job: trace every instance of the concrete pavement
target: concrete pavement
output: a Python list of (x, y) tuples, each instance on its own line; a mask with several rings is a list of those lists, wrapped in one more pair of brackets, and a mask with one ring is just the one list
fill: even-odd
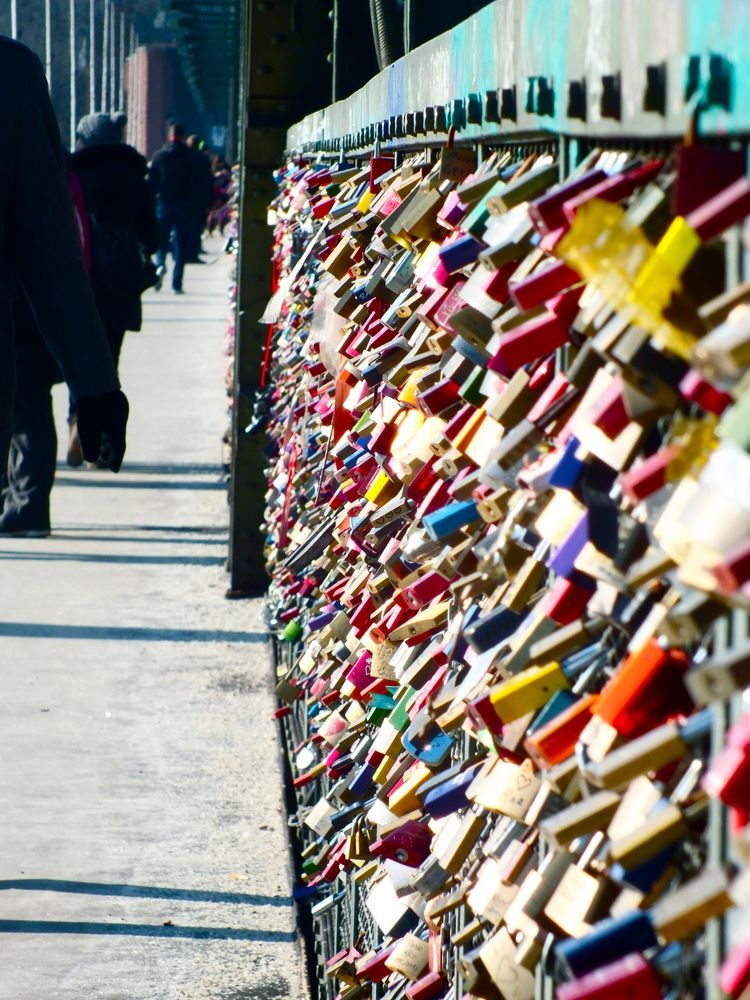
[[(221, 437), (226, 421), (224, 341), (229, 263), (215, 240), (209, 264), (187, 269), (184, 295), (148, 293), (144, 331), (126, 337), (120, 373), (132, 407), (127, 461), (120, 475), (61, 467), (53, 495), (53, 534), (46, 540), (0, 540), (0, 1000), (296, 1000), (307, 996), (292, 900), (279, 753), (273, 711), (271, 664), (259, 601), (225, 601), (228, 510), (220, 477)], [(64, 428), (65, 392), (56, 390), (57, 428)]]

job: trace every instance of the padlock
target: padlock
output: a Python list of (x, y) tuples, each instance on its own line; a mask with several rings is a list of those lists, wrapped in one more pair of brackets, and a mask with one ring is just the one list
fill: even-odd
[(747, 754), (750, 749), (750, 716), (745, 716), (733, 725), (727, 734), (726, 745), (712, 762), (703, 782), (703, 786), (709, 794), (720, 799), (728, 805), (740, 810), (747, 811), (750, 806), (750, 759)]

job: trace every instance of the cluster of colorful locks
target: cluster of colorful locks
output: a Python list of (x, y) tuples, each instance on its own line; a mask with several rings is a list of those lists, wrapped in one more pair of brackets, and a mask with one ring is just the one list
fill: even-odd
[[(356, 885), (362, 932), (327, 957), (327, 975), (339, 997), (532, 999), (542, 971), (561, 1000), (704, 996), (708, 923), (750, 900), (750, 717), (742, 717), (741, 693), (750, 680), (750, 648), (744, 624), (750, 595), (750, 286), (732, 278), (750, 202), (744, 152), (688, 145), (658, 157), (595, 148), (565, 177), (552, 151), (494, 150), (478, 165), (477, 151), (448, 144), (439, 154), (375, 155), (359, 163), (292, 160), (277, 173), (276, 260), (281, 275), (270, 375), (272, 390), (266, 553), (276, 629), (289, 654), (279, 673), (280, 716), (303, 720), (291, 757), (305, 839), (302, 895), (321, 914)], [(721, 991), (738, 999), (750, 984), (750, 936), (739, 932), (719, 972)], [(728, 818), (730, 861), (709, 849), (708, 826)]]

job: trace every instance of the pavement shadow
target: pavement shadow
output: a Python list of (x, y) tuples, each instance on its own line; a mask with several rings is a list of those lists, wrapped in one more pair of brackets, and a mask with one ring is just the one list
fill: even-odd
[(164, 628), (97, 626), (9, 622), (0, 622), (0, 638), (66, 639), (77, 640), (82, 639), (151, 642), (216, 642), (239, 643), (264, 643), (268, 641), (266, 633), (204, 629), (176, 629)]
[(0, 892), (12, 890), (55, 892), (75, 894), (126, 897), (243, 905), (279, 907), (291, 907), (293, 902), (291, 896), (268, 895), (202, 890), (177, 889), (163, 887), (135, 885), (120, 883), (105, 883), (50, 879), (8, 879), (0, 881)]
[[(161, 490), (165, 491), (176, 490), (197, 490), (201, 491), (212, 490), (227, 490), (227, 483), (222, 480), (216, 480), (206, 481), (202, 480), (188, 481), (157, 479), (132, 480), (113, 475), (111, 479), (98, 476), (71, 476), (57, 477), (55, 481), (55, 488), (67, 487), (109, 489)], [(129, 471), (123, 468), (123, 472)]]
[[(130, 461), (126, 458), (123, 463), (121, 473), (167, 475), (172, 476), (183, 475), (187, 476), (192, 475), (211, 474), (220, 475), (223, 467), (218, 463), (159, 463)], [(67, 474), (73, 474), (69, 465), (64, 461), (57, 461), (56, 469)], [(91, 478), (95, 479), (102, 474), (99, 470), (91, 470)]]
[[(127, 531), (139, 532), (170, 536), (196, 535), (203, 536), (222, 536), (217, 540), (225, 540), (228, 534), (228, 525), (223, 525), (131, 524), (79, 523), (63, 522), (55, 527), (59, 532), (78, 531), (84, 533), (82, 537), (89, 537), (88, 532), (93, 531), (117, 533)], [(214, 539), (207, 538), (207, 542)]]
[(182, 926), (170, 924), (157, 925), (143, 924), (116, 924), (101, 922), (91, 922), (0, 919), (0, 934), (52, 934), (128, 936), (160, 938), (183, 938), (209, 940), (232, 940), (262, 942), (293, 942), (297, 940), (297, 932), (272, 931), (230, 927), (216, 928)]
[(48, 551), (34, 552), (5, 549), (0, 551), (0, 560), (11, 561), (21, 560), (25, 561), (58, 562), (69, 561), (76, 562), (126, 564), (215, 566), (225, 565), (227, 556), (219, 555), (214, 556), (193, 554), (181, 555), (120, 554), (114, 553), (52, 552)]
[(70, 542), (77, 541), (147, 545), (151, 544), (162, 545), (193, 545), (214, 546), (227, 545), (228, 537), (226, 533), (221, 537), (189, 537), (177, 535), (168, 536), (156, 535), (149, 537), (121, 534), (96, 534), (84, 532), (80, 532), (54, 527), (52, 537), (52, 541)]

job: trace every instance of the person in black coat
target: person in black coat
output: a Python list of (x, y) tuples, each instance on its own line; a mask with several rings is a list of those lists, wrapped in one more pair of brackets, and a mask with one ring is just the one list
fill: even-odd
[[(76, 132), (77, 148), (71, 159), (71, 172), (80, 184), (91, 233), (91, 260), (90, 277), (99, 314), (103, 321), (113, 359), (117, 366), (126, 330), (139, 331), (142, 325), (141, 286), (137, 253), (142, 252), (149, 257), (158, 249), (159, 235), (152, 192), (146, 181), (148, 166), (144, 157), (121, 139), (126, 116), (119, 114), (91, 113), (79, 120)], [(72, 405), (70, 415), (71, 431), (68, 462), (75, 467), (83, 461), (76, 435), (76, 407)], [(125, 254), (125, 259), (117, 259), (118, 254)]]
[(174, 259), (172, 282), (173, 291), (179, 294), (183, 292), (183, 278), (185, 266), (195, 251), (195, 226), (196, 206), (204, 203), (206, 192), (205, 178), (198, 165), (196, 157), (201, 155), (187, 146), (185, 139), (185, 130), (181, 124), (170, 124), (168, 143), (153, 156), (149, 173), (149, 183), (156, 199), (156, 209), (160, 232), (159, 247), (156, 258), (159, 271), (160, 283), (166, 273), (166, 258), (171, 246)]
[(92, 237), (90, 277), (98, 310), (104, 324), (114, 361), (118, 362), (125, 331), (140, 331), (142, 323), (141, 290), (127, 281), (114, 282), (108, 274), (97, 245), (97, 231), (132, 231), (145, 254), (150, 257), (158, 250), (159, 235), (153, 196), (146, 179), (148, 168), (146, 159), (132, 147), (121, 141), (124, 115), (96, 113), (84, 116), (78, 124), (76, 132), (77, 148), (71, 158), (71, 171), (80, 183), (86, 211), (89, 217)]
[[(78, 406), (78, 426), (85, 457), (92, 462), (101, 457), (116, 472), (123, 460), (128, 406), (120, 389), (116, 370), (85, 270), (72, 202), (66, 180), (62, 145), (41, 62), (26, 46), (0, 36), (0, 171), (0, 386), (0, 471), (6, 468), (13, 430), (16, 387), (16, 338), (13, 322), (13, 304), (23, 290), (41, 335), (49, 347)], [(4, 507), (0, 520), (0, 534), (42, 533), (45, 525)]]

